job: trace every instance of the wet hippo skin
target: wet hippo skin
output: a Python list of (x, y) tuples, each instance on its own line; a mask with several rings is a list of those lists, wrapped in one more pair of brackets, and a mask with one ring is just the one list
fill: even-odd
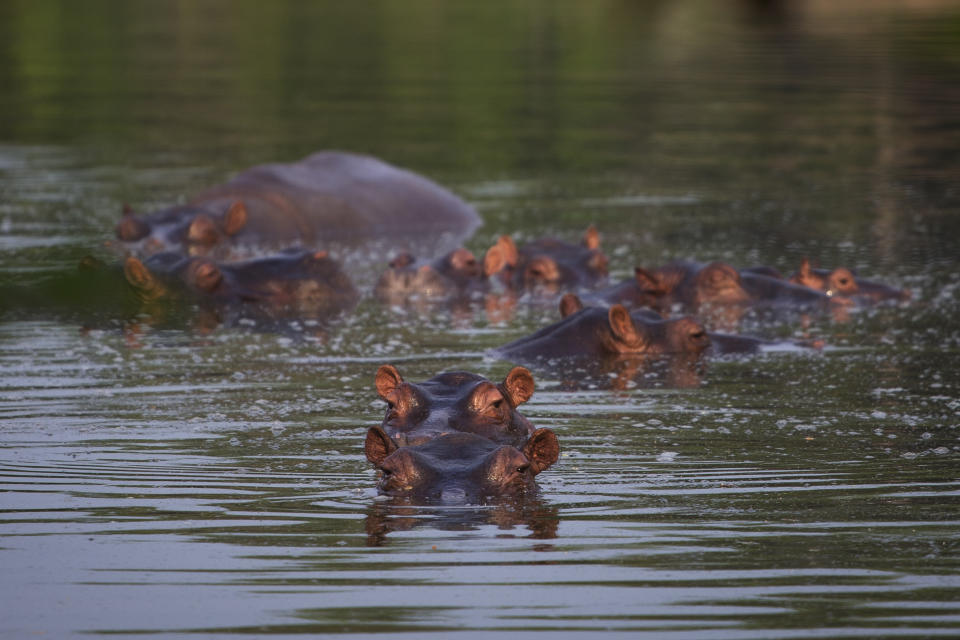
[(459, 239), (467, 237), (482, 222), (475, 210), (451, 192), (424, 177), (368, 156), (335, 151), (323, 151), (295, 163), (259, 165), (243, 171), (227, 182), (204, 191), (185, 204), (141, 216), (126, 210), (116, 229), (117, 238), (127, 244), (127, 249), (143, 254), (167, 250), (207, 253), (225, 245), (282, 248), (293, 246), (325, 248), (329, 242), (360, 243), (373, 238), (448, 234)]
[(389, 405), (382, 424), (384, 431), (402, 445), (415, 445), (444, 434), (458, 432), (474, 433), (495, 442), (519, 446), (534, 432), (534, 426), (517, 411), (517, 407), (527, 401), (533, 395), (534, 383), (531, 373), (523, 367), (514, 367), (499, 385), (479, 375), (466, 372), (445, 372), (421, 383), (406, 382), (394, 366), (386, 363), (377, 370), (375, 384), (379, 397)]
[(418, 445), (400, 446), (382, 427), (374, 426), (368, 430), (364, 446), (365, 456), (382, 472), (377, 488), (383, 493), (394, 495), (415, 495), (422, 498), (462, 502), (529, 490), (534, 487), (534, 477), (554, 464), (559, 456), (559, 445), (556, 435), (550, 429), (536, 429), (521, 446), (499, 444), (475, 433), (446, 433)]

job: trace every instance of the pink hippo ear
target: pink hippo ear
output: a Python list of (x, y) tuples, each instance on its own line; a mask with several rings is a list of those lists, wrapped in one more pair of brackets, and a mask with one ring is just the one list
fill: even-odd
[(618, 341), (628, 344), (634, 344), (638, 342), (639, 338), (635, 325), (628, 310), (622, 304), (616, 304), (611, 306), (608, 312), (608, 319), (612, 333)]
[(641, 267), (635, 267), (635, 280), (638, 286), (643, 291), (658, 294), (665, 293), (663, 285), (659, 276), (655, 273), (649, 271)]
[(144, 264), (136, 257), (130, 256), (125, 261), (123, 267), (124, 275), (130, 285), (139, 290), (147, 290), (156, 285), (157, 281)]
[(385, 458), (398, 449), (399, 445), (379, 426), (369, 427), (364, 446), (365, 455), (370, 462), (379, 467)]
[(187, 236), (189, 242), (193, 244), (210, 247), (214, 245), (219, 241), (220, 233), (215, 222), (207, 214), (199, 214), (195, 216), (188, 229)]
[(585, 247), (591, 250), (598, 250), (600, 247), (600, 236), (595, 226), (591, 224), (585, 232), (582, 240)]
[(561, 317), (564, 318), (583, 309), (584, 307), (583, 303), (577, 295), (572, 293), (566, 293), (561, 298), (559, 306)]
[(505, 392), (511, 403), (515, 407), (527, 402), (534, 393), (535, 385), (532, 375), (526, 368), (518, 366), (512, 369), (507, 375), (502, 384), (502, 388)]
[(236, 235), (246, 226), (248, 218), (248, 213), (243, 201), (237, 201), (232, 203), (225, 213), (223, 219), (223, 225), (225, 233), (230, 236)]
[(389, 364), (384, 364), (378, 370), (375, 377), (375, 384), (379, 397), (384, 400), (390, 402), (389, 397), (403, 382), (403, 378), (395, 367)]
[(488, 249), (484, 257), (483, 264), (483, 275), (487, 277), (491, 276), (516, 266), (519, 260), (519, 254), (516, 246), (510, 236), (504, 235), (499, 237), (496, 243)]
[(483, 274), (487, 277), (497, 274), (504, 270), (506, 266), (506, 260), (499, 245), (495, 245), (488, 249), (484, 256), (483, 265)]
[(825, 281), (814, 273), (811, 263), (808, 257), (804, 257), (797, 272), (789, 278), (789, 282), (815, 289), (824, 290)]
[(532, 472), (536, 475), (550, 467), (558, 460), (560, 451), (558, 439), (552, 430), (545, 428), (537, 428), (523, 446), (522, 451), (530, 462)]

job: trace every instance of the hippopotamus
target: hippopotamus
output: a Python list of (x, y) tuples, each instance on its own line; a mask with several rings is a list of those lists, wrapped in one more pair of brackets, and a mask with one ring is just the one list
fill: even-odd
[(521, 445), (534, 431), (533, 425), (517, 411), (517, 407), (527, 401), (534, 392), (534, 380), (529, 371), (522, 367), (514, 367), (498, 385), (479, 375), (466, 372), (449, 372), (440, 374), (422, 383), (406, 383), (394, 365), (386, 364), (377, 369), (375, 384), (379, 397), (388, 404), (387, 411), (381, 426), (400, 445), (415, 445), (447, 433), (463, 432), (477, 434), (499, 444)]
[(413, 300), (437, 301), (469, 296), (483, 291), (485, 282), (481, 265), (470, 250), (461, 247), (431, 261), (419, 261), (408, 253), (402, 253), (390, 261), (388, 269), (380, 276), (373, 293), (380, 299), (391, 304), (400, 304)]
[(554, 238), (543, 238), (526, 245), (518, 250), (510, 236), (503, 235), (485, 252), (482, 264), (477, 261), (473, 253), (462, 247), (431, 261), (421, 261), (406, 253), (401, 253), (391, 261), (376, 285), (375, 294), (383, 301), (393, 304), (428, 301), (435, 302), (441, 301), (462, 303), (484, 299), (488, 306), (501, 307), (492, 297), (513, 297), (525, 291), (550, 294), (557, 293), (563, 288), (581, 288), (593, 286), (607, 276), (607, 257), (599, 250), (599, 235), (594, 227), (589, 227), (580, 245), (570, 244)]
[(275, 255), (232, 263), (219, 263), (207, 257), (192, 257), (173, 252), (155, 254), (143, 261), (130, 255), (122, 266), (127, 280), (139, 297), (145, 302), (178, 298), (213, 306), (243, 305), (256, 307), (273, 315), (290, 315), (314, 317), (324, 316), (350, 307), (357, 301), (358, 295), (350, 280), (341, 270), (339, 264), (322, 251), (290, 249)]
[(823, 293), (791, 283), (760, 270), (738, 270), (723, 261), (705, 264), (683, 261), (675, 261), (655, 269), (635, 268), (635, 277), (596, 293), (594, 298), (610, 303), (621, 303), (629, 306), (649, 307), (665, 313), (676, 308), (697, 313), (705, 308), (726, 306), (747, 307), (764, 306), (797, 309), (823, 309), (829, 307), (830, 299)]
[(423, 240), (424, 236), (437, 237), (446, 235), (455, 241), (467, 237), (482, 222), (474, 209), (451, 192), (421, 176), (368, 156), (336, 151), (321, 151), (292, 164), (265, 164), (245, 170), (226, 183), (204, 191), (186, 203), (139, 217), (126, 209), (115, 233), (132, 251), (145, 254), (171, 250), (194, 254), (230, 255), (223, 247), (255, 246), (276, 249), (298, 246), (309, 248), (328, 248), (329, 243), (358, 244), (378, 238)]
[(377, 486), (380, 492), (390, 495), (412, 495), (422, 499), (446, 502), (473, 502), (486, 498), (529, 491), (535, 486), (534, 477), (554, 464), (559, 458), (559, 442), (553, 431), (545, 428), (535, 429), (521, 446), (501, 444), (477, 434), (465, 432), (445, 433), (420, 444), (402, 446), (380, 426), (372, 426), (367, 433), (364, 448), (366, 458), (382, 472)]
[(585, 306), (577, 296), (567, 293), (561, 298), (560, 307), (562, 319), (530, 335), (496, 349), (495, 354), (512, 360), (527, 361), (565, 359), (599, 359), (629, 355), (659, 356), (678, 355), (696, 358), (712, 345), (716, 353), (749, 352), (758, 350), (762, 341), (755, 338), (708, 332), (701, 323), (691, 317), (665, 318), (650, 309), (635, 309), (631, 311), (619, 303), (606, 307)]
[(902, 301), (910, 299), (911, 295), (908, 290), (899, 289), (882, 283), (861, 278), (845, 267), (838, 267), (832, 270), (813, 268), (808, 258), (803, 258), (799, 270), (788, 277), (789, 282), (821, 292), (836, 300), (860, 302)]
[(580, 244), (571, 244), (555, 238), (541, 238), (518, 249), (510, 236), (501, 236), (493, 246), (484, 254), (483, 273), (488, 277), (494, 277), (515, 290), (530, 290), (556, 294), (562, 290), (592, 288), (604, 282), (608, 275), (608, 259), (600, 248), (600, 237), (595, 227), (591, 226), (586, 231)]
[(567, 303), (575, 298), (564, 297), (561, 306), (564, 317), (557, 322), (497, 349), (496, 353), (507, 358), (524, 360), (613, 356), (629, 354), (655, 355), (677, 353), (698, 355), (711, 344), (706, 331), (700, 323), (689, 317), (664, 319), (654, 312), (643, 309), (630, 312), (622, 305), (616, 304), (608, 308), (575, 306)]

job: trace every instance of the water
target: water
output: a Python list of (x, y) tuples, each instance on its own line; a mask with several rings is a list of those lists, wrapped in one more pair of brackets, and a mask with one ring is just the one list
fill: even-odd
[[(440, 633), (673, 638), (951, 637), (959, 634), (960, 404), (958, 300), (960, 7), (953, 3), (506, 3), (103, 3), (10, 2), (0, 11), (0, 280), (38, 294), (4, 301), (0, 318), (0, 634), (9, 638), (102, 634), (218, 637), (279, 635)], [(333, 326), (206, 327), (190, 316), (152, 324), (124, 322), (126, 302), (97, 299), (100, 313), (48, 284), (87, 254), (113, 260), (106, 242), (125, 202), (142, 211), (171, 204), (254, 163), (296, 159), (323, 147), (369, 152), (430, 176), (477, 205), (486, 223), (467, 245), (478, 254), (501, 233), (574, 239), (592, 222), (598, 226), (616, 278), (678, 256), (793, 269), (805, 255), (911, 289), (911, 305), (861, 310), (847, 319), (797, 318), (746, 327), (767, 338), (824, 341), (823, 350), (785, 348), (750, 357), (712, 359), (692, 387), (655, 372), (632, 382), (570, 386), (560, 371), (536, 371), (537, 391), (523, 413), (560, 436), (561, 460), (539, 477), (540, 496), (524, 502), (424, 507), (379, 497), (361, 445), (366, 427), (383, 417), (372, 374), (392, 361), (410, 381), (461, 368), (501, 380), (511, 365), (484, 354), (556, 317), (553, 309), (521, 302), (512, 313), (386, 309), (370, 298)], [(382, 265), (355, 255), (357, 284), (368, 290)]]

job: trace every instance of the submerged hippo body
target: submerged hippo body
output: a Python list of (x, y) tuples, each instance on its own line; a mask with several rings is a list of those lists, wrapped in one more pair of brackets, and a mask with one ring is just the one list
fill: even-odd
[(183, 256), (175, 252), (165, 252), (154, 255), (143, 261), (129, 256), (124, 264), (124, 272), (128, 282), (143, 301), (150, 302), (178, 298), (208, 306), (254, 306), (273, 315), (304, 317), (321, 317), (353, 306), (358, 298), (356, 290), (337, 262), (325, 253), (291, 249), (271, 256), (232, 263), (218, 263), (209, 258)]
[(367, 459), (382, 472), (377, 488), (387, 495), (409, 495), (428, 500), (439, 500), (443, 502), (474, 502), (484, 498), (524, 492), (534, 488), (534, 477), (554, 464), (559, 456), (559, 446), (556, 435), (550, 429), (536, 429), (521, 446), (499, 444), (475, 433), (447, 433), (418, 445), (402, 446), (382, 428), (374, 426), (368, 430), (364, 448)]
[(422, 383), (405, 382), (396, 368), (388, 364), (380, 367), (376, 374), (375, 383), (378, 394), (389, 406), (381, 426), (389, 436), (402, 445), (415, 445), (448, 433), (466, 432), (476, 434), (501, 444), (521, 445), (534, 431), (534, 426), (515, 409), (530, 398), (534, 389), (533, 377), (524, 367), (516, 367), (509, 372), (502, 383), (496, 384), (479, 375), (466, 372), (452, 372), (440, 374)]
[(375, 239), (418, 238), (448, 235), (453, 240), (462, 240), (482, 223), (475, 210), (452, 193), (426, 178), (371, 157), (343, 152), (327, 151), (314, 154), (296, 163), (259, 165), (242, 172), (226, 183), (204, 191), (186, 204), (142, 216), (126, 212), (117, 228), (117, 237), (132, 249), (146, 254), (167, 250), (185, 251), (196, 254), (222, 250), (224, 246), (250, 246), (274, 248), (297, 246), (324, 248), (331, 243), (354, 245)]

